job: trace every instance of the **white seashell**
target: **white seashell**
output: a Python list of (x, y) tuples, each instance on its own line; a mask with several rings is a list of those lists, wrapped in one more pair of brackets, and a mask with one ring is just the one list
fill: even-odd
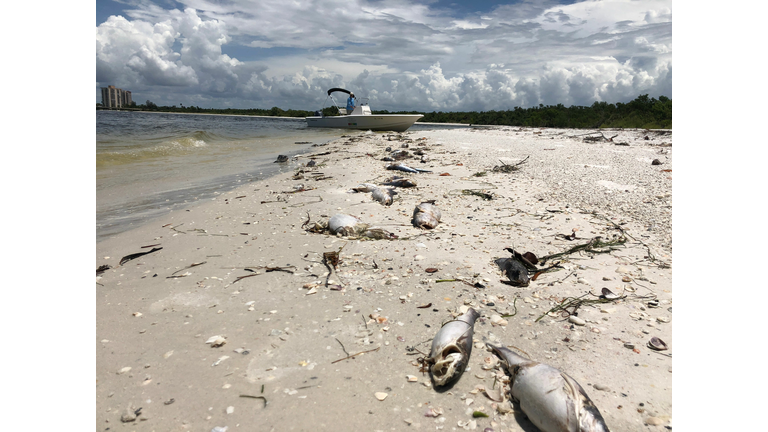
[(166, 359), (173, 355), (174, 351), (172, 350), (167, 352), (162, 356)]
[(124, 374), (128, 372), (133, 368), (130, 367), (124, 367), (118, 371), (118, 374)]
[(223, 345), (226, 344), (226, 339), (220, 335), (216, 335), (209, 338), (205, 343), (207, 344), (211, 344), (211, 347), (218, 347)]
[(574, 315), (571, 315), (569, 318), (569, 322), (570, 322), (576, 325), (582, 326), (586, 325), (586, 321)]
[(226, 413), (228, 414), (232, 414), (234, 412), (234, 408), (233, 406), (229, 406), (228, 408), (227, 406)]
[(377, 392), (373, 395), (380, 401), (382, 401), (386, 399), (388, 395), (387, 393), (381, 392)]
[(406, 375), (407, 381), (410, 382), (417, 382), (418, 379), (417, 376), (411, 375)]

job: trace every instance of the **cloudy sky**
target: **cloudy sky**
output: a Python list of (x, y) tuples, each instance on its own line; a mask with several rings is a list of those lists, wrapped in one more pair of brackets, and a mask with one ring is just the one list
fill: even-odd
[(96, 0), (96, 102), (101, 102), (100, 86), (113, 85), (131, 91), (137, 104), (150, 100), (161, 105), (183, 104), (204, 107), (318, 109), (323, 105), (327, 88), (342, 87), (354, 91), (358, 97), (369, 97), (372, 109), (438, 111), (500, 110), (541, 104), (590, 105), (595, 101), (626, 102), (642, 94), (672, 97), (672, 0), (602, 0), (598, 1), (544, 0), (495, 1), (491, 0), (343, 0)]

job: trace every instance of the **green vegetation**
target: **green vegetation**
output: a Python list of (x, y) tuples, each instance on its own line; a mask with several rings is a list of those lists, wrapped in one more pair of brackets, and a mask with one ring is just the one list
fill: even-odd
[[(504, 111), (460, 112), (434, 112), (401, 111), (397, 112), (381, 111), (373, 111), (373, 114), (424, 114), (420, 122), (537, 127), (581, 128), (623, 128), (672, 129), (672, 100), (662, 95), (658, 100), (645, 94), (638, 97), (631, 102), (611, 104), (604, 102), (596, 102), (589, 107), (579, 106), (566, 107), (562, 104), (533, 107), (524, 109), (519, 107)], [(313, 116), (315, 111), (295, 110), (286, 110), (276, 107), (269, 109), (252, 108), (248, 109), (231, 109), (201, 108), (197, 106), (158, 106), (147, 99), (146, 104), (134, 106), (137, 110), (178, 113), (223, 114), (286, 117), (300, 117)], [(325, 116), (337, 115), (335, 107), (327, 107), (322, 110)]]
[[(539, 127), (580, 128), (629, 128), (672, 129), (672, 100), (662, 95), (658, 100), (645, 94), (628, 103), (609, 104), (605, 102), (595, 102), (591, 107), (576, 106), (566, 107), (561, 104), (535, 107), (524, 109), (516, 106), (513, 110), (499, 111), (471, 112), (439, 112), (425, 113), (420, 122), (473, 124), (482, 125), (497, 125)], [(386, 114), (388, 111), (375, 111), (374, 113)], [(416, 112), (398, 112), (395, 114), (418, 113)]]

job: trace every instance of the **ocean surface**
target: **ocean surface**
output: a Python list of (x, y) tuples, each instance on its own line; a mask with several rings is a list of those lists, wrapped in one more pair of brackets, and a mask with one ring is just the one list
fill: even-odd
[[(210, 199), (244, 184), (269, 177), (285, 170), (293, 170), (288, 164), (273, 163), (279, 154), (291, 156), (321, 150), (311, 144), (321, 145), (345, 135), (356, 135), (364, 132), (339, 129), (307, 128), (305, 119), (210, 115), (199, 115), (106, 111), (96, 111), (96, 175), (97, 201), (96, 230), (97, 242), (145, 223), (174, 209)], [(457, 126), (417, 124), (408, 131), (450, 128)]]

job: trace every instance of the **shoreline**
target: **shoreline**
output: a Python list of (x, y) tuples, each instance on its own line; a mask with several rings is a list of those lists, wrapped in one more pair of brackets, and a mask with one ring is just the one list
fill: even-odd
[[(342, 420), (346, 427), (367, 430), (459, 428), (474, 420), (478, 430), (517, 431), (532, 427), (517, 405), (508, 413), (476, 387), (492, 388), (500, 374), (483, 342), (513, 346), (571, 375), (584, 387), (612, 430), (661, 430), (672, 421), (672, 352), (671, 136), (655, 135), (644, 140), (645, 131), (621, 131), (616, 142), (584, 143), (577, 130), (493, 126), (481, 129), (439, 130), (386, 134), (354, 133), (297, 156), (289, 171), (245, 185), (98, 243), (96, 266), (111, 265), (96, 281), (97, 430), (116, 430), (128, 408), (143, 408), (138, 418), (128, 422), (132, 430), (208, 430), (218, 427), (272, 430), (330, 429)], [(463, 377), (447, 392), (436, 392), (418, 369), (409, 346), (428, 353), (430, 341), (444, 322), (469, 305), (482, 314), (475, 326), (475, 346)], [(573, 253), (563, 259), (561, 271), (542, 274), (526, 288), (508, 286), (492, 259), (509, 256), (504, 247), (543, 256), (561, 252), (599, 236), (608, 240), (624, 232), (628, 241), (605, 253)], [(305, 225), (340, 213), (349, 213), (399, 236), (397, 240), (363, 241), (305, 231)], [(585, 325), (573, 325), (567, 318), (545, 314), (564, 299), (598, 292), (604, 287), (627, 296), (623, 301), (583, 306), (577, 312)], [(379, 184), (395, 174), (417, 181), (416, 189), (398, 189), (394, 204), (384, 207), (365, 194), (347, 192), (364, 181)], [(406, 143), (410, 152), (421, 148), (430, 160), (406, 159), (402, 163), (434, 172), (414, 175), (385, 170), (384, 148), (400, 149)], [(444, 215), (435, 230), (422, 231), (409, 224), (415, 204), (433, 198)], [(322, 262), (323, 252), (340, 251), (340, 265), (329, 276)], [(653, 335), (665, 341), (671, 350), (658, 353), (644, 346)], [(214, 335), (226, 336), (227, 343), (215, 349), (204, 342)], [(521, 164), (518, 172), (493, 173), (493, 166)], [(163, 248), (120, 265), (121, 256)], [(319, 167), (305, 168), (301, 180), (292, 177), (313, 156)], [(430, 406), (443, 412), (436, 418), (423, 416)], [(490, 194), (490, 201), (462, 192), (466, 190)], [(340, 292), (325, 286), (326, 277), (344, 288)], [(437, 282), (458, 279), (485, 286), (480, 289), (460, 282)], [(658, 308), (647, 305), (650, 295), (659, 300)], [(267, 398), (266, 408), (260, 399), (242, 398), (242, 394)], [(653, 158), (662, 158), (662, 166), (650, 165)], [(472, 418), (478, 409), (490, 417)], [(349, 354), (371, 352), (337, 362)], [(316, 294), (303, 286), (316, 283)], [(373, 394), (388, 393), (381, 402)]]

